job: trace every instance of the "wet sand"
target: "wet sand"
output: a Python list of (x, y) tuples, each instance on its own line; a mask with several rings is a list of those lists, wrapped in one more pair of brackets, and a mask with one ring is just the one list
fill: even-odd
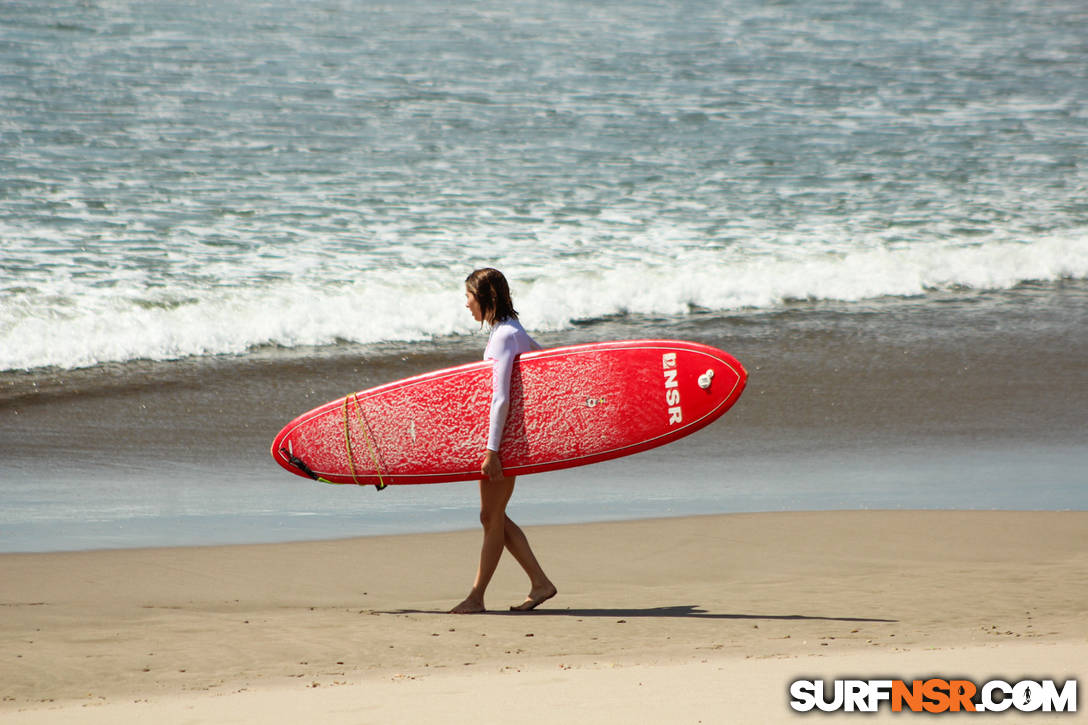
[[(1088, 400), (1088, 284), (1072, 282), (1037, 290), (1028, 288), (994, 294), (994, 299), (892, 300), (866, 305), (798, 306), (781, 312), (604, 321), (557, 333), (535, 333), (545, 347), (613, 339), (672, 337), (710, 343), (735, 355), (751, 374), (745, 394), (723, 420), (700, 435), (705, 441), (730, 441), (731, 452), (744, 453), (766, 441), (779, 451), (845, 443), (881, 445), (904, 438), (919, 441), (1050, 441), (1083, 443), (1084, 407)], [(248, 355), (160, 363), (140, 362), (81, 370), (0, 373), (0, 455), (21, 464), (77, 465), (79, 456), (115, 463), (138, 454), (144, 461), (158, 457), (245, 469), (264, 464), (270, 439), (285, 422), (300, 412), (350, 392), (434, 369), (479, 360), (486, 338), (453, 338), (436, 342), (316, 351), (264, 350)]]
[[(1024, 288), (982, 299), (895, 300), (865, 305), (796, 306), (779, 312), (600, 321), (563, 332), (538, 335), (545, 346), (604, 339), (671, 336), (713, 344), (738, 356), (750, 373), (749, 385), (736, 406), (714, 425), (675, 444), (618, 461), (525, 479), (513, 503), (529, 523), (558, 523), (699, 513), (876, 508), (1015, 509), (1088, 509), (1086, 425), (1088, 421), (1088, 286), (1073, 282), (1041, 289)], [(16, 373), (0, 375), (0, 492), (18, 523), (0, 530), (0, 550), (28, 551), (125, 546), (246, 542), (339, 537), (371, 533), (449, 530), (475, 526), (475, 492), (457, 488), (346, 494), (286, 475), (268, 456), (268, 444), (281, 425), (303, 411), (348, 392), (428, 370), (478, 359), (483, 337), (369, 349), (255, 352), (247, 357), (122, 365), (83, 371)], [(392, 501), (396, 512), (377, 510)]]

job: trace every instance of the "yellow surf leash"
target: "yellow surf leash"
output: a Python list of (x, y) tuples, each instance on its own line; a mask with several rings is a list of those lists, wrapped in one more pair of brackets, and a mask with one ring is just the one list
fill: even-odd
[(381, 469), (376, 449), (370, 436), (366, 420), (356, 395), (352, 394), (344, 398), (343, 413), (345, 448), (353, 481), (357, 485), (363, 485), (358, 481), (351, 443), (349, 428), (349, 401), (353, 401), (367, 445), (378, 479), (376, 490), (382, 490), (387, 487)]

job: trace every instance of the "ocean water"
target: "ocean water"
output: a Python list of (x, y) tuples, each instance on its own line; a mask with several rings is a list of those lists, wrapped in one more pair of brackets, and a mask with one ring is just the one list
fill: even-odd
[(184, 12), (170, 2), (9, 0), (0, 17), (0, 370), (82, 367), (117, 361), (244, 353), (257, 348), (426, 340), (473, 330), (460, 309), (461, 279), (476, 265), (507, 269), (526, 323), (537, 330), (560, 330), (582, 321), (628, 314), (682, 316), (694, 311), (776, 307), (798, 300), (854, 301), (955, 289), (990, 290), (1088, 276), (1088, 20), (1080, 0), (923, 2), (812, 0), (741, 2), (406, 2), (241, 0), (187, 3)]
[[(365, 514), (341, 492), (316, 494), (258, 465), (279, 421), (359, 387), (480, 355), (479, 329), (463, 308), (462, 280), (475, 266), (496, 266), (507, 272), (525, 327), (550, 344), (615, 337), (692, 336), (756, 356), (809, 354), (774, 342), (779, 333), (888, 344), (935, 335), (942, 351), (964, 335), (1005, 355), (1008, 329), (1088, 343), (1088, 12), (1080, 0), (661, 2), (374, 2), (367, 0), (198, 0), (184, 5), (153, 0), (6, 0), (0, 7), (0, 416), (0, 551), (290, 538), (472, 525), (474, 500), (455, 486), (371, 499)], [(867, 506), (1085, 506), (1084, 443), (1075, 426), (1086, 375), (1076, 356), (1048, 381), (1067, 392), (1057, 441), (1018, 448), (1004, 439), (923, 454), (903, 440), (848, 460), (790, 445), (768, 465), (749, 457), (724, 474), (714, 446), (669, 446), (665, 459), (608, 464), (592, 492), (572, 473), (518, 495), (539, 522), (741, 510)], [(252, 407), (259, 393), (236, 393), (229, 380), (258, 371), (267, 388), (298, 390), (264, 411), (259, 425), (217, 418), (215, 442), (197, 418), (220, 398)], [(660, 460), (702, 472), (664, 486)], [(344, 367), (352, 355), (379, 362), (385, 377)], [(992, 405), (989, 388), (943, 417)], [(236, 460), (230, 487), (213, 483), (224, 459)], [(1037, 474), (1050, 483), (1026, 498), (1017, 487)], [(648, 471), (657, 477), (632, 497), (628, 480)], [(129, 437), (132, 451), (102, 451)], [(738, 407), (758, 405), (754, 385)], [(162, 387), (190, 392), (159, 401)], [(294, 369), (312, 365), (314, 382)]]

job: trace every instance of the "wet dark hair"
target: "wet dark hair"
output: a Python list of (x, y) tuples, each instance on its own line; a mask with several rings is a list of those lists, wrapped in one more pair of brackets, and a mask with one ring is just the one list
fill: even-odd
[(484, 320), (491, 324), (510, 319), (517, 319), (518, 314), (513, 305), (507, 281), (503, 274), (498, 270), (493, 268), (482, 268), (473, 271), (465, 280), (467, 291), (474, 295), (480, 305)]

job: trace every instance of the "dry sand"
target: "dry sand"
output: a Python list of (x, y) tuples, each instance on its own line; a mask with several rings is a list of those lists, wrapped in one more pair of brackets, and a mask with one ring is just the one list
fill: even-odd
[[(252, 546), (0, 555), (0, 716), (5, 723), (244, 722), (656, 722), (774, 722), (791, 718), (787, 686), (794, 678), (962, 676), (975, 681), (1082, 677), (1088, 669), (1088, 512), (862, 512), (735, 515), (534, 528), (527, 532), (561, 594), (534, 614), (502, 611), (523, 598), (527, 585), (512, 559), (505, 557), (488, 595), (494, 614), (462, 617), (443, 613), (468, 591), (480, 536), (469, 532)], [(1083, 720), (1081, 713), (1050, 716), (1067, 723)]]

